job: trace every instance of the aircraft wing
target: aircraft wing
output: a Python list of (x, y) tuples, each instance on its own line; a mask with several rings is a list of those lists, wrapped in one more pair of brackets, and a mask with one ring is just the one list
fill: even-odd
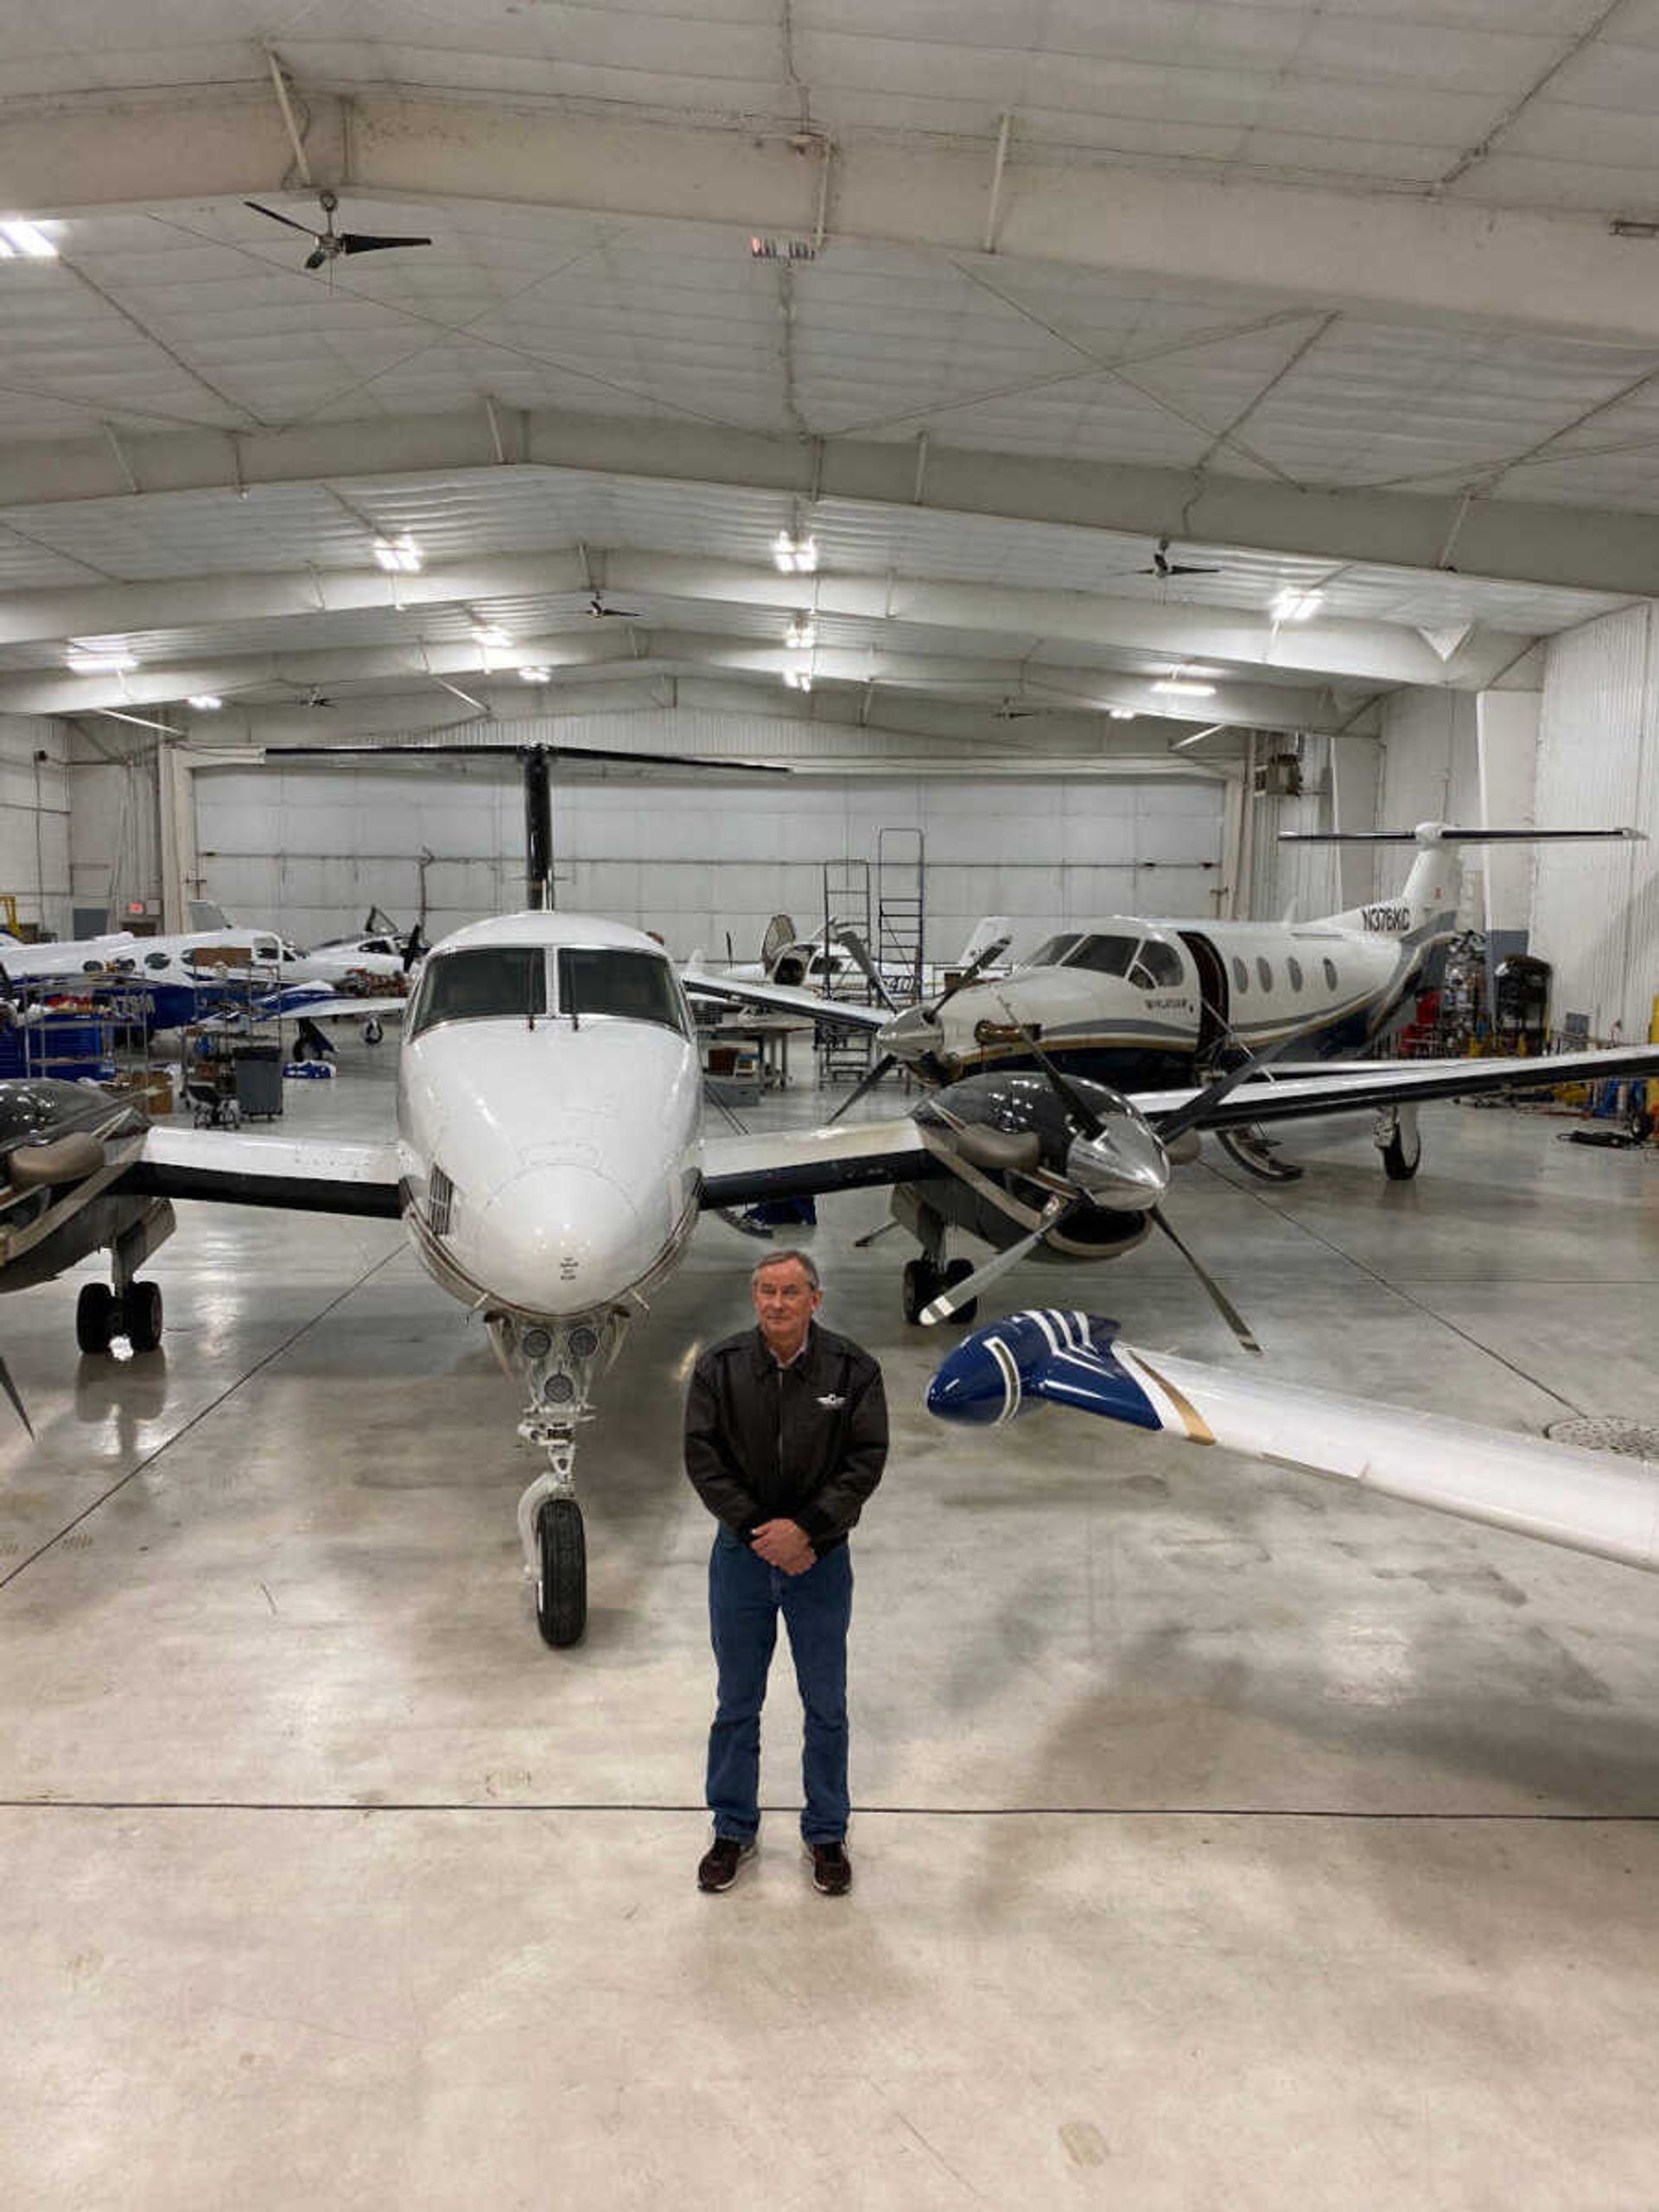
[(692, 997), (710, 998), (739, 1007), (760, 1006), (769, 1011), (796, 1014), (828, 1026), (876, 1033), (893, 1017), (887, 1009), (824, 998), (807, 990), (767, 982), (739, 982), (688, 966), (680, 971), (681, 982)]
[(291, 1020), (308, 1019), (314, 1020), (373, 1017), (381, 1020), (402, 1020), (410, 1003), (408, 995), (364, 996), (327, 990), (308, 997), (302, 986), (259, 1007), (262, 1013)]
[(905, 1116), (883, 1121), (834, 1124), (813, 1130), (705, 1138), (702, 1149), (704, 1179), (700, 1204), (706, 1209), (747, 1205), (765, 1200), (807, 1196), (861, 1186), (914, 1180), (948, 1172), (928, 1149), (913, 1120)]
[(999, 1427), (1047, 1401), (1135, 1427), (1309, 1469), (1423, 1506), (1653, 1571), (1659, 1567), (1659, 1465), (1439, 1416), (1281, 1382), (1257, 1369), (1230, 1370), (1137, 1350), (1117, 1340), (1116, 1322), (1079, 1312), (1027, 1310), (987, 1325), (963, 1341), (939, 1366), (928, 1389), (928, 1408), (945, 1421)]
[[(1196, 1125), (1202, 1128), (1233, 1127), (1370, 1109), (1440, 1099), (1526, 1090), (1547, 1090), (1570, 1084), (1634, 1080), (1659, 1074), (1659, 1044), (1537, 1057), (1335, 1063), (1321, 1073), (1275, 1077), (1268, 1071), (1243, 1083), (1215, 1104)], [(1174, 1115), (1201, 1096), (1197, 1087), (1130, 1093), (1134, 1103), (1156, 1127), (1163, 1117)]]
[(136, 1160), (119, 1179), (119, 1190), (161, 1198), (205, 1200), (394, 1219), (401, 1216), (398, 1156), (395, 1147), (315, 1139), (298, 1140), (221, 1130), (187, 1130), (150, 1126)]

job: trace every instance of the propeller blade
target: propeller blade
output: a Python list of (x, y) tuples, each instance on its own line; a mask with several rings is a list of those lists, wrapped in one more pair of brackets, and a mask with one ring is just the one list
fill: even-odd
[(1158, 1133), (1166, 1145), (1199, 1122), (1240, 1084), (1284, 1054), (1289, 1048), (1323, 1027), (1323, 1016), (1302, 1026), (1272, 1045), (1248, 1056), (1238, 1066), (1217, 1077), (1185, 1105), (1157, 1122)]
[(11, 1376), (3, 1357), (0, 1356), (0, 1389), (3, 1389), (31, 1439), (35, 1438), (35, 1432), (22, 1397)]
[(431, 238), (411, 236), (387, 236), (345, 232), (339, 234), (340, 252), (349, 255), (399, 248), (431, 245)]
[(849, 953), (884, 1007), (891, 1013), (896, 1013), (898, 1009), (874, 966), (867, 945), (857, 932), (848, 927), (836, 931), (837, 940)]
[(936, 1325), (978, 1296), (986, 1288), (1026, 1257), (1071, 1212), (1084, 1201), (1055, 1197), (1049, 1201), (1036, 1228), (1011, 1246), (999, 1253), (967, 1279), (941, 1292), (921, 1313), (920, 1319), (925, 1325)]
[(896, 1065), (896, 1056), (889, 1052), (874, 1062), (848, 1096), (830, 1116), (825, 1126), (833, 1125), (879, 1083), (890, 1069)]
[(251, 209), (314, 238), (321, 237), (312, 226), (297, 221), (258, 203), (245, 200), (243, 204)]
[(1260, 1356), (1262, 1349), (1246, 1323), (1218, 1284), (1159, 1208), (1149, 1211), (1149, 1218), (1173, 1243), (1196, 1275), (1243, 1349)]
[(1005, 937), (988, 944), (977, 955), (969, 967), (934, 1000), (925, 1002), (920, 1009), (924, 1018), (931, 1024), (935, 1023), (940, 1010), (959, 992), (976, 982), (984, 969), (995, 963), (1007, 950), (1012, 938)]

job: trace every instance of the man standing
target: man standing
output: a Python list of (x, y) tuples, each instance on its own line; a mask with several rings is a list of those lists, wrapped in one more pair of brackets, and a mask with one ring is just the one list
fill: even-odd
[(818, 1326), (814, 1318), (822, 1300), (818, 1273), (810, 1255), (793, 1249), (770, 1255), (753, 1269), (751, 1291), (759, 1325), (715, 1344), (696, 1362), (687, 1400), (684, 1454), (689, 1478), (719, 1523), (709, 1561), (709, 1617), (718, 1675), (718, 1707), (709, 1737), (706, 1789), (715, 1837), (697, 1868), (700, 1889), (729, 1889), (758, 1836), (760, 1716), (780, 1611), (785, 1620), (804, 1712), (802, 1834), (819, 1891), (838, 1897), (849, 1888), (846, 1647), (854, 1581), (846, 1537), (880, 1478), (887, 1448), (887, 1421), (880, 1368), (859, 1345)]

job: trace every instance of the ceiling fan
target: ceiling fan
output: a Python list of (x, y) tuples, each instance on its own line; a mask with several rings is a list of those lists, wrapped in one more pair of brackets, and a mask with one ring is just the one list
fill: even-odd
[(638, 611), (605, 606), (600, 591), (595, 590), (591, 596), (588, 610), (590, 616), (596, 619), (639, 619)]
[(1191, 564), (1171, 561), (1168, 556), (1171, 540), (1166, 536), (1158, 541), (1150, 564), (1135, 573), (1156, 576), (1160, 580), (1167, 580), (1175, 576), (1217, 574), (1222, 572), (1217, 565)]
[(334, 231), (334, 216), (339, 204), (338, 195), (328, 188), (319, 193), (319, 201), (325, 216), (326, 228), (320, 232), (261, 204), (248, 200), (244, 205), (314, 239), (314, 249), (302, 264), (307, 270), (315, 270), (342, 257), (391, 249), (432, 245), (431, 238), (406, 235), (385, 235)]

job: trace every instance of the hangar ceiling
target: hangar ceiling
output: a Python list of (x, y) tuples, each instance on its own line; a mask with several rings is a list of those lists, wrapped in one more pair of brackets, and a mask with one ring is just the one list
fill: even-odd
[[(284, 737), (329, 718), (340, 734), (672, 702), (779, 714), (917, 754), (1137, 759), (1198, 730), (1364, 731), (1397, 687), (1516, 681), (1535, 641), (1659, 588), (1658, 0), (704, 0), (671, 16), (648, 6), (310, 4), (71, 0), (47, 13), (1, 0), (0, 219), (33, 223), (0, 264), (0, 713), (127, 714), (197, 730), (191, 695), (222, 696), (213, 736)], [(430, 245), (302, 267), (308, 242), (244, 204), (250, 197), (316, 228), (326, 186), (347, 230), (429, 235)], [(779, 536), (816, 542), (814, 573), (779, 572)], [(373, 546), (409, 534), (419, 571), (384, 573)], [(70, 646), (127, 666), (71, 671)]]

